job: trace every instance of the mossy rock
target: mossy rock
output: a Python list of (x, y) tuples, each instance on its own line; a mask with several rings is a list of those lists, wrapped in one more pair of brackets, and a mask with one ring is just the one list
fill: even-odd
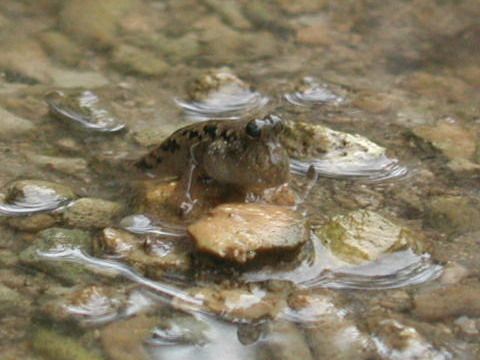
[(317, 234), (325, 245), (329, 247), (335, 255), (348, 262), (355, 264), (375, 260), (383, 254), (400, 250), (411, 247), (418, 251), (420, 246), (411, 230), (398, 225), (378, 214), (372, 211), (364, 210), (357, 210), (344, 215), (335, 216), (326, 224), (317, 230)]
[(37, 238), (32, 245), (27, 248), (20, 253), (19, 259), (22, 264), (40, 271), (60, 280), (63, 284), (71, 286), (80, 282), (92, 279), (92, 275), (83, 265), (64, 261), (49, 260), (41, 256), (40, 252), (47, 252), (62, 249), (78, 249), (88, 253), (91, 248), (91, 238), (89, 233), (81, 230), (72, 230), (60, 228), (50, 228), (39, 233)]

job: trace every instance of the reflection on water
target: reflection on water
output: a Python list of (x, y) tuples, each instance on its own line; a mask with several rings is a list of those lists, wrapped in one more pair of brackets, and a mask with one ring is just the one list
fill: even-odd
[(433, 263), (428, 254), (418, 255), (410, 250), (401, 251), (384, 255), (375, 261), (355, 266), (344, 263), (333, 255), (321, 242), (318, 238), (312, 235), (313, 249), (313, 259), (304, 260), (297, 268), (282, 272), (274, 269), (246, 273), (242, 276), (247, 282), (263, 281), (274, 279), (287, 280), (306, 288), (323, 288), (346, 289), (373, 290), (389, 289), (421, 284), (435, 279), (441, 275), (442, 267)]
[(164, 301), (168, 303), (172, 297), (178, 298), (188, 304), (196, 306), (203, 304), (201, 300), (192, 297), (177, 288), (148, 279), (141, 276), (124, 264), (115, 261), (98, 259), (85, 254), (80, 249), (61, 249), (60, 251), (44, 252), (39, 252), (38, 255), (46, 260), (57, 261), (63, 261), (79, 263), (89, 268), (95, 269), (95, 271), (103, 272), (107, 275), (120, 275), (128, 279), (164, 296)]

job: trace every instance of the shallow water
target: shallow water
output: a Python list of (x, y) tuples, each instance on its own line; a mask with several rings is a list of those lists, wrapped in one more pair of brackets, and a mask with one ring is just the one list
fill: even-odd
[[(29, 2), (4, 0), (0, 5), (0, 232), (0, 354), (2, 359), (211, 359), (222, 355), (230, 359), (452, 359), (480, 358), (480, 282), (479, 278), (480, 214), (480, 102), (479, 1), (293, 1), (140, 0), (104, 1), (66, 0)], [(238, 266), (196, 253), (186, 232), (186, 223), (173, 216), (157, 216), (163, 212), (148, 202), (150, 174), (132, 169), (131, 164), (155, 144), (183, 125), (212, 118), (236, 121), (273, 112), (286, 120), (326, 126), (335, 137), (334, 149), (322, 155), (291, 158), (291, 187), (303, 201), (297, 206), (313, 229), (305, 246), (290, 256), (267, 255), (265, 260), (249, 266)], [(317, 232), (333, 218), (362, 210), (374, 212), (407, 230), (417, 244), (394, 251), (387, 249), (374, 260), (353, 263), (336, 253)], [(45, 180), (69, 186), (81, 198), (110, 200), (101, 209), (79, 215), (83, 200), (60, 199), (47, 191), (43, 197), (4, 203), (6, 185), (21, 179)], [(211, 69), (234, 72), (248, 86), (223, 89), (203, 99), (193, 99), (187, 85)], [(106, 227), (125, 231), (124, 237), (134, 236), (135, 258), (99, 245)], [(52, 91), (87, 95), (91, 112), (78, 112), (75, 105), (62, 112), (51, 100)], [(45, 229), (62, 227), (73, 231), (56, 233)]]

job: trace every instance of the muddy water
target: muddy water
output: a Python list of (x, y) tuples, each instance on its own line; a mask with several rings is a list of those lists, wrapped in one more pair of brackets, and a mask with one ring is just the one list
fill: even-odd
[[(451, 1), (234, 1), (64, 0), (27, 2), (3, 0), (0, 5), (0, 182), (3, 200), (11, 181), (27, 179), (47, 181), (68, 186), (82, 201), (73, 202), (72, 196), (31, 195), (0, 209), (0, 352), (2, 359), (211, 359), (223, 356), (229, 359), (477, 359), (480, 355), (480, 284), (478, 268), (480, 261), (480, 195), (478, 187), (480, 175), (480, 25), (480, 6), (477, 0)], [(197, 255), (186, 235), (183, 222), (149, 214), (142, 184), (152, 180), (144, 173), (131, 170), (130, 164), (180, 126), (212, 117), (237, 120), (241, 117), (272, 112), (290, 121), (317, 124), (366, 139), (387, 152), (373, 159), (357, 156), (345, 162), (335, 151), (319, 159), (292, 160), (291, 188), (308, 195), (298, 208), (310, 222), (311, 238), (296, 254), (245, 267)], [(368, 230), (378, 240), (392, 238), (393, 223), (407, 230), (417, 245), (379, 254), (375, 259), (359, 263), (340, 256), (322, 237), (324, 226), (357, 212), (383, 218), (384, 227)], [(44, 95), (54, 92), (82, 91), (109, 127), (103, 131), (77, 115), (70, 120), (50, 114)], [(225, 67), (251, 86), (249, 91), (232, 91), (207, 101), (188, 96), (189, 84), (207, 71)], [(104, 228), (122, 231), (122, 240), (132, 236), (143, 245), (127, 259), (119, 255), (128, 248), (100, 247), (98, 239), (112, 234)], [(314, 183), (304, 176), (311, 164), (316, 165), (318, 178)]]

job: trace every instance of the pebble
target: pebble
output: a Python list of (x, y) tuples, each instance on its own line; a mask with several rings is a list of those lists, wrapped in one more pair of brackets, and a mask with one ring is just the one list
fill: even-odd
[(114, 223), (114, 219), (119, 216), (123, 210), (123, 206), (116, 202), (94, 198), (82, 198), (70, 204), (63, 213), (63, 218), (67, 224), (73, 227), (86, 228), (104, 228)]

